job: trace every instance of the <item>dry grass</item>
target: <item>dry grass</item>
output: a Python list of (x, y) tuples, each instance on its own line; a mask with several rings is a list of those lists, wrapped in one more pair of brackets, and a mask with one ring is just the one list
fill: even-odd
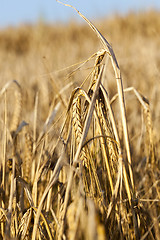
[[(138, 15), (131, 14), (123, 18), (118, 16), (97, 23), (98, 30), (86, 19), (93, 31), (86, 25), (80, 25), (71, 23), (66, 26), (51, 26), (40, 23), (35, 26), (22, 26), (18, 28), (6, 29), (0, 32), (0, 90), (0, 124), (1, 128), (0, 141), (1, 152), (0, 157), (0, 239), (92, 239), (160, 239), (160, 233), (159, 226), (160, 222), (159, 147), (160, 137), (159, 130), (159, 95), (160, 59), (159, 46), (160, 22), (159, 13), (149, 12)], [(106, 41), (106, 36), (111, 44)]]

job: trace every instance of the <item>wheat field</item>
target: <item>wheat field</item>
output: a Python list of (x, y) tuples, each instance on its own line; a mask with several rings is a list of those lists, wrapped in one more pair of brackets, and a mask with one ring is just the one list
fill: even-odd
[(0, 239), (70, 239), (102, 240), (109, 239), (160, 239), (160, 185), (159, 181), (160, 173), (160, 129), (159, 125), (160, 117), (160, 17), (159, 12), (152, 11), (138, 14), (131, 13), (126, 16), (115, 16), (92, 23), (79, 13), (83, 19), (83, 23), (70, 22), (66, 24), (59, 23), (50, 25), (40, 21), (35, 25), (22, 25), (18, 27), (9, 27), (0, 31), (0, 170)]

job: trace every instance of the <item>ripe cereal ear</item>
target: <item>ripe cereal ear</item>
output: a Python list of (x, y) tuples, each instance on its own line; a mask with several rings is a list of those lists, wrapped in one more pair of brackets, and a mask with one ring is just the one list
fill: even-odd
[[(94, 25), (94, 24), (90, 22), (87, 18), (74, 7), (68, 4), (66, 4), (58, 0), (55, 0), (65, 6), (67, 6), (73, 8), (87, 23), (90, 27), (95, 33), (96, 35), (100, 40), (104, 49), (109, 56), (110, 56), (115, 75), (117, 86), (118, 91), (119, 103), (121, 114), (121, 118), (123, 129), (124, 138), (125, 142), (126, 149), (128, 161), (128, 164), (130, 179), (132, 187), (132, 188), (131, 192), (134, 193), (135, 191), (134, 181), (133, 174), (131, 167), (132, 164), (131, 157), (130, 149), (129, 138), (127, 123), (126, 116), (125, 102), (124, 97), (123, 84), (120, 71), (119, 65), (112, 47), (109, 43), (105, 38)], [(129, 186), (125, 187), (128, 189)], [(131, 203), (131, 199), (130, 198), (130, 203)], [(127, 180), (126, 176), (125, 179)]]

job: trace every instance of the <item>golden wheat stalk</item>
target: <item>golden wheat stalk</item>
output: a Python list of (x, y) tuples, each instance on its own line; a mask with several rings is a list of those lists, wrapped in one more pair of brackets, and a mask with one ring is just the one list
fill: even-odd
[(33, 211), (32, 207), (31, 209), (30, 207), (25, 213), (21, 219), (20, 222), (18, 232), (18, 238), (23, 239), (28, 239), (32, 236), (29, 235), (30, 228), (31, 228), (30, 224), (31, 226), (31, 222)]
[[(77, 146), (81, 143), (80, 142), (82, 136), (83, 128), (81, 114), (81, 94), (77, 94), (77, 96), (73, 99), (72, 108), (72, 122), (75, 135), (76, 146)], [(87, 156), (86, 148), (84, 148), (86, 147), (82, 148), (80, 155), (80, 159), (85, 166), (88, 167), (88, 163)]]
[(89, 97), (91, 98), (92, 95), (94, 90), (95, 84), (98, 78), (100, 71), (101, 64), (103, 60), (106, 53), (107, 52), (103, 49), (97, 52), (95, 61), (93, 75), (92, 74), (92, 79), (88, 92)]
[(110, 122), (108, 121), (110, 121), (108, 117), (109, 117), (104, 108), (104, 104), (100, 103), (99, 102), (97, 110), (99, 113), (100, 120), (102, 128), (102, 130), (104, 134), (104, 136), (107, 136), (106, 142), (106, 146), (108, 153), (108, 157), (111, 170), (112, 174), (112, 175), (115, 179), (117, 171), (118, 155), (117, 148), (115, 144), (111, 139), (114, 139), (114, 137)]
[(12, 81), (14, 82), (16, 86), (15, 95), (15, 106), (13, 115), (10, 128), (11, 133), (14, 134), (14, 133), (17, 129), (20, 123), (21, 114), (22, 110), (22, 94), (21, 87), (17, 81)]
[[(96, 100), (100, 85), (102, 79), (102, 75), (103, 71), (104, 68), (102, 68), (100, 72), (99, 77), (95, 85), (95, 90), (92, 97), (91, 103), (90, 103), (86, 119), (84, 125), (82, 136), (80, 143), (77, 150), (73, 161), (73, 165), (77, 164), (78, 160), (81, 150), (82, 147), (87, 136), (91, 121), (95, 106), (95, 104)], [(69, 197), (70, 189), (71, 191), (71, 186), (73, 178), (73, 171), (70, 171), (69, 177), (68, 180), (64, 202), (63, 216), (62, 220), (63, 220), (61, 223), (61, 227), (59, 231), (59, 240), (63, 234), (64, 230), (64, 224), (66, 213)]]
[(23, 177), (26, 182), (30, 183), (31, 181), (31, 168), (32, 162), (33, 146), (33, 142), (31, 136), (29, 132), (29, 131), (28, 127), (25, 131), (25, 147), (24, 151), (23, 168)]
[[(147, 156), (147, 164), (151, 164), (153, 166), (155, 162), (155, 156), (154, 143), (153, 130), (153, 126), (152, 122), (151, 113), (150, 107), (148, 99), (147, 99), (141, 94), (133, 87), (129, 87), (129, 88), (124, 89), (124, 92), (133, 92), (140, 103), (143, 109), (144, 123), (145, 123), (146, 131), (146, 144), (145, 144)], [(111, 104), (115, 101), (118, 96), (118, 94), (116, 94), (111, 100)]]
[(151, 165), (153, 167), (155, 163), (155, 155), (154, 146), (153, 129), (151, 115), (149, 104), (146, 103), (147, 108), (143, 108), (144, 120), (144, 121), (146, 128), (146, 142), (145, 144), (147, 156), (147, 165), (149, 166)]
[[(68, 4), (65, 4), (59, 1), (59, 0), (55, 0), (58, 2), (66, 6), (73, 8), (87, 23), (90, 27), (95, 33), (100, 40), (103, 46), (105, 51), (109, 54), (115, 74), (117, 85), (119, 100), (120, 109), (121, 113), (121, 117), (123, 128), (124, 137), (127, 155), (128, 161), (129, 165), (128, 163), (129, 172), (131, 183), (132, 189), (132, 193), (135, 192), (133, 175), (132, 168), (131, 156), (130, 152), (129, 139), (127, 124), (126, 117), (126, 113), (124, 97), (123, 86), (120, 69), (114, 52), (110, 44), (109, 43), (94, 25), (82, 14), (74, 7)], [(131, 203), (131, 198), (130, 201)]]

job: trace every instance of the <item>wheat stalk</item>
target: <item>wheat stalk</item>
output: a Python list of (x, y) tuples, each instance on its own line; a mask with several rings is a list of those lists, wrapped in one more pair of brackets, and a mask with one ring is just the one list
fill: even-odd
[[(77, 95), (73, 100), (72, 107), (73, 105), (72, 110), (73, 110), (72, 113), (72, 120), (73, 128), (75, 133), (75, 137), (76, 145), (77, 146), (80, 144), (81, 136), (82, 138), (83, 128), (81, 114), (81, 94), (77, 94)], [(80, 159), (85, 166), (88, 167), (88, 163), (87, 156), (86, 148), (84, 148), (86, 147), (82, 148), (80, 155)]]
[(29, 233), (31, 226), (30, 227), (31, 223), (31, 220), (33, 212), (33, 209), (31, 208), (29, 208), (23, 216), (20, 221), (19, 225), (18, 234), (18, 238), (22, 239), (21, 240), (25, 239), (29, 239), (30, 237), (30, 233)]
[(153, 167), (155, 163), (155, 157), (154, 146), (153, 129), (152, 123), (151, 114), (150, 108), (148, 103), (145, 103), (147, 108), (143, 108), (144, 120), (144, 121), (146, 128), (146, 143), (145, 143), (147, 155), (147, 165), (149, 166), (151, 165)]
[(25, 131), (25, 147), (24, 151), (23, 168), (23, 176), (24, 180), (28, 182), (29, 184), (31, 181), (31, 168), (32, 162), (33, 146), (33, 142), (31, 136), (29, 132), (29, 131), (28, 127)]
[(15, 95), (15, 107), (11, 123), (10, 130), (13, 135), (14, 133), (17, 129), (20, 122), (20, 120), (22, 109), (22, 96), (21, 87), (17, 81), (13, 81), (13, 84), (14, 82), (16, 86)]

